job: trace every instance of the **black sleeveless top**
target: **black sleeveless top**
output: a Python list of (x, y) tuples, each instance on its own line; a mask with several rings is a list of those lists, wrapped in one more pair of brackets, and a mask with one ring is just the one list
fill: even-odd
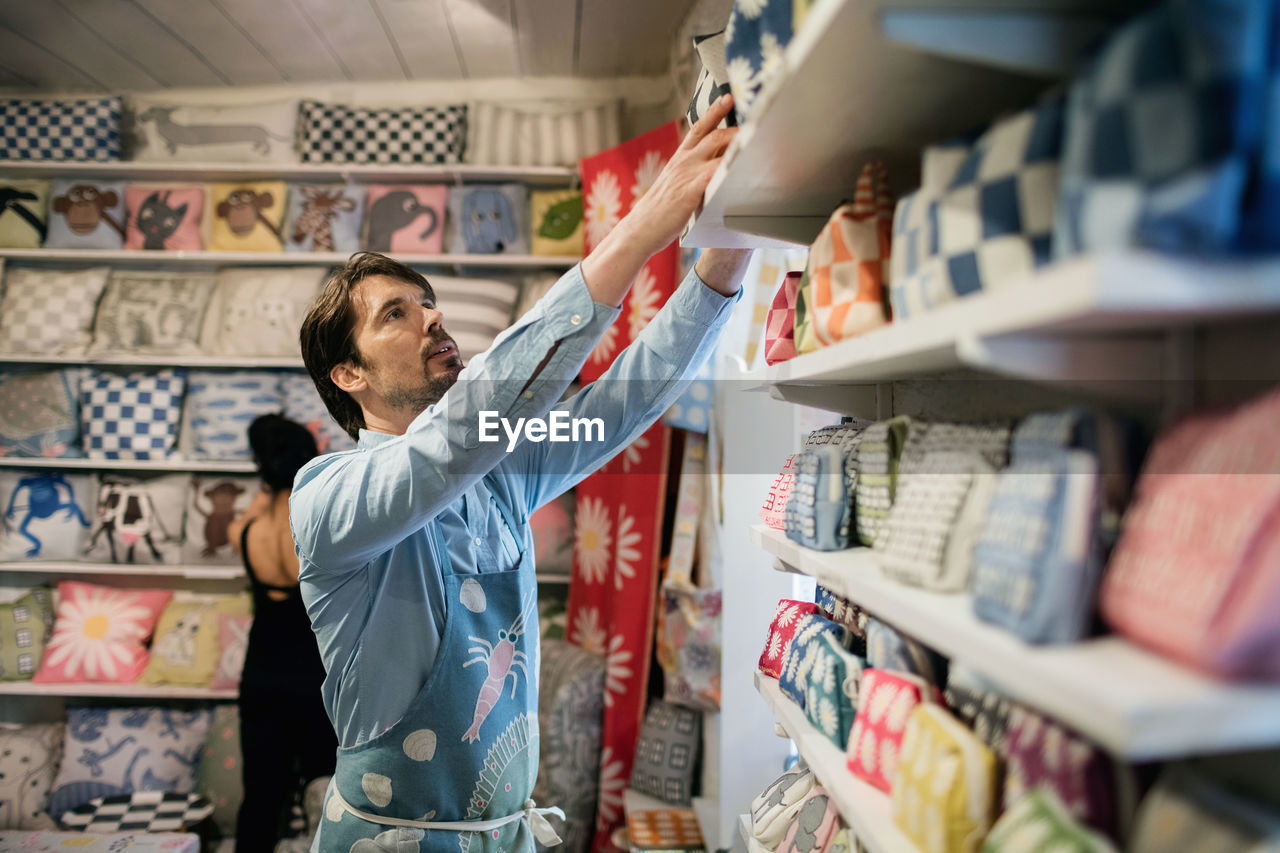
[[(245, 570), (251, 582), (254, 617), (250, 631), (241, 683), (242, 687), (267, 687), (276, 692), (300, 693), (318, 697), (325, 674), (317, 643), (297, 585), (280, 586), (264, 583), (258, 579), (251, 566), (248, 554), (248, 532), (253, 522), (249, 521), (241, 532), (241, 552)], [(270, 591), (285, 592), (287, 597), (278, 601), (269, 595)]]

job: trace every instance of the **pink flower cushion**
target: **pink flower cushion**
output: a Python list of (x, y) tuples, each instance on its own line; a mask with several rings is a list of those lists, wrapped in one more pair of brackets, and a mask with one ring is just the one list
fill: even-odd
[(761, 654), (758, 665), (761, 672), (776, 679), (780, 677), (782, 662), (799, 626), (799, 622), (804, 616), (817, 613), (818, 609), (816, 603), (787, 599), (781, 599), (778, 604), (769, 630), (769, 634)]
[(364, 248), (385, 253), (439, 254), (442, 250), (448, 188), (442, 185), (373, 185), (368, 188), (365, 212)]
[(134, 250), (172, 250), (199, 251), (203, 249), (202, 222), (205, 204), (205, 189), (198, 186), (181, 186), (130, 185), (125, 191), (127, 227), (124, 248)]
[(130, 683), (136, 680), (146, 667), (149, 654), (145, 644), (152, 633), (161, 612), (172, 597), (172, 590), (124, 590), (73, 581), (59, 582), (59, 598), (52, 640), (47, 644), (44, 658), (32, 681), (47, 683), (72, 682), (97, 682)]

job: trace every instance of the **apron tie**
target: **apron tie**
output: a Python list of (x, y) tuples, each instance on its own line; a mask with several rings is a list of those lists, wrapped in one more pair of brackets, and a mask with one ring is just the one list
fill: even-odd
[(563, 841), (546, 817), (551, 814), (565, 821), (565, 814), (560, 807), (538, 807), (533, 799), (526, 799), (522, 810), (504, 817), (484, 820), (442, 821), (417, 821), (371, 814), (358, 809), (346, 802), (335, 784), (332, 797), (341, 809), (360, 819), (381, 825), (463, 832), (484, 832), (497, 829), (517, 820), (527, 820), (536, 840), (545, 846), (555, 846)]

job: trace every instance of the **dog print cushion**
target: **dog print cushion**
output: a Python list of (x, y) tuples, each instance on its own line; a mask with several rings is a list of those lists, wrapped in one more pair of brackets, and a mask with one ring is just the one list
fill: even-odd
[[(4, 511), (4, 524), (0, 531), (0, 561), (54, 561), (65, 562), (78, 560), (89, 535), (95, 503), (97, 482), (93, 475), (53, 470), (29, 470), (8, 469), (0, 471), (0, 506)], [(0, 653), (6, 648), (0, 643)]]
[(240, 558), (233, 548), (228, 533), (229, 522), (245, 511), (261, 487), (257, 478), (197, 474), (191, 477), (186, 499), (185, 532), (181, 551), (183, 564), (239, 564)]
[(94, 249), (120, 249), (125, 241), (125, 186), (123, 182), (102, 182), (76, 178), (72, 179), (55, 179), (52, 184), (47, 237), (44, 244), (45, 248)]
[(360, 250), (361, 225), (364, 217), (365, 193), (361, 187), (341, 184), (320, 184), (290, 185), (288, 205), (288, 226), (285, 233), (285, 250), (293, 252), (337, 252), (348, 254)]
[(529, 210), (528, 192), (522, 184), (470, 185), (454, 190), (449, 194), (449, 252), (456, 254), (527, 254), (529, 250), (528, 224)]
[(276, 100), (252, 104), (196, 105), (166, 100), (136, 98), (132, 102), (135, 137), (133, 159), (144, 161), (221, 162), (296, 162), (294, 147), (299, 101), (291, 99)]
[(204, 247), (203, 227), (206, 189), (198, 186), (134, 184), (125, 189), (128, 219), (124, 248), (132, 250), (201, 251)]
[(50, 182), (46, 180), (18, 180), (14, 181), (0, 181), (0, 248), (40, 248), (44, 242), (47, 234), (47, 219)]
[(437, 254), (442, 251), (446, 201), (450, 192), (447, 187), (439, 185), (373, 185), (368, 188), (363, 246), (368, 250), (393, 254)]
[(210, 185), (205, 215), (208, 234), (207, 247), (210, 251), (246, 251), (279, 252), (283, 246), (282, 230), (286, 200), (286, 185), (282, 180), (238, 183), (217, 183)]

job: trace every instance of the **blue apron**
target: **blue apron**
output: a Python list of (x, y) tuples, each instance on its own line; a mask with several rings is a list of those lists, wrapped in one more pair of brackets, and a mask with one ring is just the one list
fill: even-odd
[[(544, 814), (564, 815), (559, 809), (536, 809), (530, 799), (537, 771), (539, 743), (537, 711), (538, 623), (535, 568), (522, 546), (514, 570), (466, 575), (455, 574), (437, 521), (430, 522), (434, 555), (442, 573), (448, 604), (442, 640), (433, 669), (402, 719), (386, 731), (360, 746), (340, 748), (315, 846), (318, 851), (348, 853), (499, 853), (532, 851), (534, 837), (546, 845), (560, 842)], [(513, 535), (518, 530), (505, 503), (495, 495), (494, 500)]]

